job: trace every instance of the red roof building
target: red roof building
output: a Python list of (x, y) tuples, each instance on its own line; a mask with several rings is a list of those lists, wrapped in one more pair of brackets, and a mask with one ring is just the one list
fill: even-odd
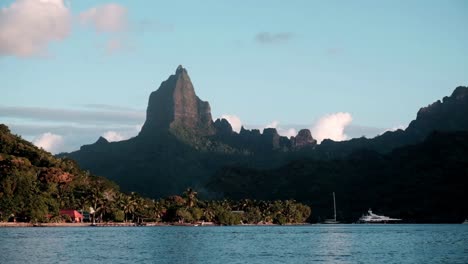
[(70, 209), (66, 209), (64, 210), (60, 210), (60, 215), (67, 215), (71, 218), (72, 222), (76, 222), (79, 223), (83, 222), (84, 217), (83, 216), (82, 214), (75, 210)]

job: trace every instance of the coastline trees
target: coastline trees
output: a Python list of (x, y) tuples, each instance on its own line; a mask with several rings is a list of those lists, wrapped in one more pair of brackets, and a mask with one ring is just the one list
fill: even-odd
[(116, 184), (104, 178), (91, 175), (90, 173), (79, 169), (75, 162), (66, 158), (59, 159), (17, 136), (11, 134), (7, 127), (0, 124), (0, 221), (13, 220), (27, 222), (33, 222), (64, 221), (59, 214), (59, 209), (70, 209), (77, 210), (87, 213), (88, 209), (94, 220), (103, 221), (130, 221), (140, 223), (146, 219), (150, 221), (193, 223), (204, 221), (222, 225), (269, 223), (274, 222), (279, 224), (304, 222), (310, 213), (310, 208), (294, 201), (258, 201), (246, 199), (237, 201), (227, 200), (199, 200), (197, 192), (192, 188), (187, 188), (182, 196), (173, 195), (164, 199), (152, 200), (143, 198), (134, 192), (128, 194), (120, 192)]
[(197, 202), (197, 195), (198, 193), (191, 188), (187, 188), (185, 192), (184, 191), (184, 196), (187, 202), (188, 209), (189, 208), (191, 208), (195, 206)]

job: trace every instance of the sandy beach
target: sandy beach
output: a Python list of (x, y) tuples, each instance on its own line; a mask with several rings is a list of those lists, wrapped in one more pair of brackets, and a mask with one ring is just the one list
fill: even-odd
[[(0, 228), (5, 227), (9, 227), (13, 228), (18, 227), (92, 227), (128, 227), (135, 226), (133, 227), (148, 226), (220, 226), (212, 222), (196, 223), (171, 223), (153, 222), (149, 222), (142, 224), (138, 225), (135, 223), (119, 223), (111, 222), (91, 224), (92, 223), (40, 223), (32, 224), (34, 223), (11, 222), (0, 222)], [(277, 224), (269, 223), (261, 223), (257, 224), (242, 224), (239, 226), (274, 226)], [(289, 225), (308, 225), (308, 223), (297, 223), (295, 224), (286, 224)]]
[[(116, 226), (114, 227), (139, 226), (134, 223), (95, 223), (97, 224), (93, 225), (90, 223), (35, 223), (37, 224), (29, 223), (22, 223), (4, 222), (0, 222), (0, 227), (87, 227), (94, 226), (99, 227)], [(167, 224), (157, 223), (146, 223), (147, 226), (165, 225)]]
[[(138, 225), (135, 223), (117, 223), (113, 222), (90, 224), (92, 223), (35, 223), (37, 224), (29, 223), (7, 222), (0, 222), (0, 227), (12, 227), (10, 228), (19, 227), (92, 227), (90, 226), (97, 227), (127, 227), (136, 226), (134, 227), (143, 226), (198, 226), (201, 224), (181, 223), (171, 223), (151, 222), (145, 223), (142, 225)], [(205, 223), (204, 226), (214, 226), (214, 224), (210, 223)]]

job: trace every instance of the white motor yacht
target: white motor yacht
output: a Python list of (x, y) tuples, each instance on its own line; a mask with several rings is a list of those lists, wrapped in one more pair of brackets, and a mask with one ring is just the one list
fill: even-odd
[(358, 223), (388, 223), (401, 221), (402, 219), (387, 217), (389, 216), (385, 216), (374, 214), (371, 209), (369, 209), (367, 214), (366, 214), (359, 218)]

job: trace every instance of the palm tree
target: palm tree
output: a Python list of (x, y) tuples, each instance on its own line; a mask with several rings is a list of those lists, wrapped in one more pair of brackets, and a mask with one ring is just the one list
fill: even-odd
[(112, 202), (114, 200), (107, 198), (109, 197), (103, 197), (105, 198), (101, 199), (99, 203), (95, 209), (95, 211), (99, 213), (101, 221), (103, 219), (104, 215), (108, 214), (112, 212), (112, 206), (111, 208)]
[(203, 216), (204, 218), (207, 222), (211, 222), (215, 219), (216, 215), (216, 214), (212, 205), (208, 206), (207, 206), (203, 212)]
[(135, 192), (131, 192), (131, 193), (126, 201), (127, 202), (125, 207), (124, 212), (127, 211), (132, 217), (132, 222), (133, 222), (135, 217), (135, 213), (137, 210), (139, 205), (138, 202), (138, 196)]
[(137, 221), (138, 223), (143, 222), (143, 218), (148, 217), (148, 208), (147, 201), (143, 198), (137, 195), (136, 194), (134, 198), (135, 206), (135, 214), (137, 217)]
[(158, 221), (158, 219), (161, 219), (163, 213), (165, 208), (164, 207), (162, 203), (158, 200), (158, 201), (153, 200), (152, 203), (151, 213), (156, 221)]
[(102, 200), (104, 197), (103, 192), (99, 186), (100, 185), (95, 185), (91, 190), (91, 192), (87, 198), (87, 202), (91, 205), (91, 209), (93, 210), (90, 210), (93, 216), (93, 223), (95, 223), (96, 218), (96, 214), (98, 206), (100, 205)]
[(184, 197), (186, 198), (187, 202), (187, 206), (190, 208), (194, 207), (196, 205), (197, 201), (197, 192), (191, 188), (187, 188), (185, 192), (184, 193)]
[(131, 214), (133, 220), (133, 215), (135, 211), (136, 207), (136, 203), (134, 197), (134, 195), (128, 195), (121, 193), (116, 197), (116, 207), (124, 212), (124, 222), (127, 222), (127, 216)]

